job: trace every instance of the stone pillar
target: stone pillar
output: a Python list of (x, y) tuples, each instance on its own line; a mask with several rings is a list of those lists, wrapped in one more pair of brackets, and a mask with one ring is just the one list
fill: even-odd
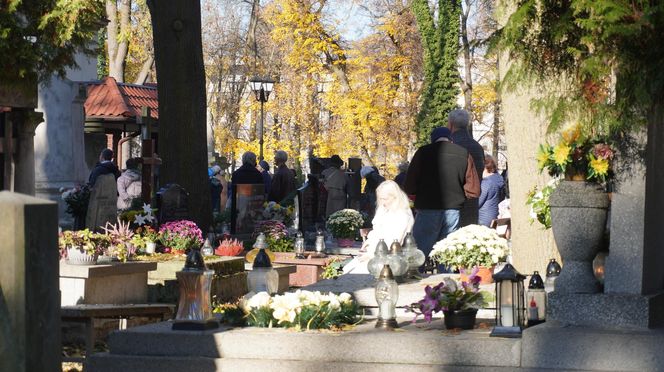
[(59, 256), (57, 244), (57, 205), (53, 202), (7, 191), (1, 191), (0, 196), (0, 258), (0, 371), (14, 371), (18, 372), (35, 371), (61, 371), (61, 366), (59, 268)]
[(35, 195), (35, 165), (34, 142), (35, 131), (37, 127), (42, 121), (42, 114), (29, 110), (18, 110), (12, 112), (10, 118), (14, 125), (14, 127), (17, 132), (17, 147), (14, 159), (15, 164), (14, 191), (28, 195)]

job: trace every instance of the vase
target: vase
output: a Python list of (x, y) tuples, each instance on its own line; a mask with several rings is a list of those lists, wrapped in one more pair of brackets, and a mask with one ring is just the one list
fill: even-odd
[(343, 238), (337, 238), (337, 245), (340, 247), (351, 247), (354, 245), (354, 241), (353, 239)]
[(444, 321), (446, 329), (453, 329), (458, 328), (468, 330), (475, 328), (474, 327), (477, 313), (478, 309), (467, 309), (463, 310), (450, 310), (444, 311)]
[(155, 253), (156, 245), (156, 243), (154, 242), (147, 242), (146, 245), (145, 253), (147, 254), (151, 254)]
[[(494, 267), (486, 267), (480, 266), (477, 274), (481, 279), (480, 284), (490, 284), (494, 282), (492, 276), (494, 271)], [(468, 282), (468, 275), (472, 272), (472, 268), (470, 269), (460, 269), (460, 280)]]
[(604, 234), (607, 218), (607, 213), (610, 202), (607, 193), (597, 184), (580, 181), (561, 181), (550, 197), (549, 202), (551, 210), (551, 222), (554, 238), (563, 262), (563, 267), (555, 283), (554, 291), (561, 293), (596, 293), (600, 291), (600, 285), (594, 275), (592, 262), (599, 250)]
[(67, 247), (67, 254), (66, 263), (72, 265), (97, 265), (98, 254), (90, 254), (80, 247), (76, 246), (74, 247)]

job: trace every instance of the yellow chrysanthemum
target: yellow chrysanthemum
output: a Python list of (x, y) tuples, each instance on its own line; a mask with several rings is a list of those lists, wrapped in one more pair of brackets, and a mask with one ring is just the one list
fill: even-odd
[(571, 147), (566, 144), (561, 143), (556, 146), (553, 150), (553, 159), (556, 165), (563, 167), (568, 163), (569, 157), (571, 151)]
[(609, 161), (605, 159), (597, 158), (591, 156), (590, 161), (590, 166), (594, 173), (599, 176), (603, 176), (607, 175), (609, 167)]
[(550, 148), (548, 145), (540, 145), (538, 153), (536, 157), (538, 163), (538, 167), (540, 171), (546, 167), (549, 160)]
[(561, 132), (561, 135), (566, 144), (571, 144), (578, 140), (580, 138), (581, 134), (581, 127), (579, 123), (576, 124), (565, 129)]

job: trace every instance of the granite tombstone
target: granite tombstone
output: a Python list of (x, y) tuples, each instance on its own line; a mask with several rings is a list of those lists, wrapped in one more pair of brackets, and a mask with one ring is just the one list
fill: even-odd
[(161, 224), (172, 221), (187, 219), (189, 218), (188, 201), (189, 193), (178, 184), (168, 184), (157, 193), (157, 197), (158, 219)]
[(93, 188), (92, 187), (86, 218), (86, 227), (92, 230), (98, 230), (109, 222), (115, 223), (117, 216), (117, 184), (114, 174), (107, 174), (98, 177)]
[(263, 205), (265, 201), (264, 184), (238, 184), (232, 186), (231, 215), (231, 233), (236, 234), (253, 234), (255, 222), (259, 214), (262, 214), (264, 208)]

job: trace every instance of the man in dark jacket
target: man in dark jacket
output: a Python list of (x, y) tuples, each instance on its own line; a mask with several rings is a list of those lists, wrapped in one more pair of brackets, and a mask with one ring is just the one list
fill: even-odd
[(450, 130), (443, 127), (434, 129), (431, 135), (432, 143), (421, 147), (415, 153), (408, 169), (405, 185), (405, 190), (407, 194), (415, 196), (415, 207), (417, 212), (413, 228), (413, 235), (419, 248), (428, 256), (434, 244), (458, 228), (461, 208), (467, 198), (477, 198), (480, 194), (480, 183), (473, 160), (466, 149), (450, 142)]
[[(452, 142), (464, 148), (469, 152), (473, 159), (477, 174), (480, 178), (483, 174), (484, 164), (484, 150), (480, 144), (474, 140), (468, 130), (468, 126), (470, 121), (470, 114), (465, 110), (460, 109), (451, 111), (448, 116), (448, 127), (452, 133), (451, 138)], [(459, 227), (463, 227), (472, 224), (477, 224), (479, 207), (477, 197), (466, 200), (461, 211), (460, 222)]]
[(231, 179), (233, 185), (242, 184), (263, 184), (263, 177), (260, 172), (256, 168), (256, 155), (252, 152), (246, 151), (242, 156), (242, 166), (233, 172)]
[(88, 183), (90, 187), (93, 187), (98, 177), (102, 175), (109, 174), (113, 174), (116, 180), (120, 177), (121, 173), (116, 165), (112, 161), (114, 154), (111, 149), (105, 148), (107, 149), (102, 150), (99, 157), (99, 162), (95, 166), (91, 172)]
[(283, 150), (278, 150), (275, 154), (275, 166), (276, 166), (272, 180), (271, 187), (268, 197), (268, 201), (273, 201), (281, 204), (284, 199), (290, 195), (293, 194), (296, 189), (295, 178), (293, 172), (285, 165), (289, 155)]

